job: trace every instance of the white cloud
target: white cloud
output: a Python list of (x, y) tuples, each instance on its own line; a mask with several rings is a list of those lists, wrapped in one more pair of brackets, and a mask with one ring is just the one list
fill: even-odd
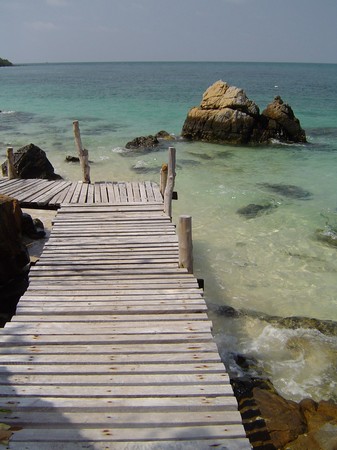
[(28, 26), (32, 29), (36, 31), (52, 31), (57, 29), (56, 25), (55, 24), (51, 22), (36, 21), (28, 24)]

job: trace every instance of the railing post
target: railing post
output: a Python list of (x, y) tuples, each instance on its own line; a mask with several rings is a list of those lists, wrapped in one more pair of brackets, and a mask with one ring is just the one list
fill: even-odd
[(14, 156), (13, 149), (12, 147), (8, 147), (7, 150), (7, 171), (8, 179), (13, 179), (18, 178), (18, 175), (14, 165)]
[(176, 158), (176, 149), (173, 147), (169, 147), (169, 158), (168, 162), (167, 181), (164, 193), (164, 212), (172, 219), (172, 198), (175, 180), (176, 172), (175, 174)]
[(193, 273), (193, 252), (192, 229), (192, 220), (191, 216), (185, 215), (179, 216), (179, 227), (178, 231), (179, 243), (179, 267), (187, 269), (188, 273)]
[(75, 141), (82, 170), (83, 182), (88, 183), (90, 183), (90, 168), (88, 158), (88, 152), (87, 150), (83, 148), (81, 139), (79, 126), (79, 122), (76, 120), (77, 121), (73, 121), (73, 129), (74, 133)]
[(164, 163), (161, 168), (160, 175), (160, 192), (163, 198), (164, 198), (164, 194), (167, 183), (168, 171), (168, 164)]

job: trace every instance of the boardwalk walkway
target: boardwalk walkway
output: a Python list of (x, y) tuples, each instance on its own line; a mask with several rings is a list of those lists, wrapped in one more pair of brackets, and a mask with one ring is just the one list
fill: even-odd
[(6, 178), (0, 178), (0, 194), (5, 194), (15, 198), (19, 201), (22, 207), (56, 209), (63, 203), (121, 203), (126, 202), (130, 203), (137, 202), (162, 202), (162, 197), (157, 184), (149, 181), (141, 182), (106, 182), (84, 183), (77, 181), (74, 182), (62, 180), (53, 181), (32, 179), (16, 179), (10, 180)]
[(16, 317), (1, 331), (0, 354), (0, 422), (11, 425), (14, 431), (7, 448), (15, 450), (92, 449), (102, 450), (221, 449), (235, 450), (251, 448), (245, 434), (230, 383), (211, 335), (211, 328), (202, 294), (194, 277), (178, 267), (178, 244), (174, 226), (164, 212), (160, 201), (114, 204), (63, 204), (57, 213), (50, 238), (37, 265), (31, 268), (29, 288), (19, 303)]

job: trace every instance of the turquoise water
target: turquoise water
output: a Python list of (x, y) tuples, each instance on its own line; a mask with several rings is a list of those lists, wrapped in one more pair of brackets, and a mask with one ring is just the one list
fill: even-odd
[[(147, 154), (125, 154), (124, 145), (136, 136), (151, 134), (163, 129), (176, 135), (177, 165), (176, 189), (180, 200), (173, 204), (174, 221), (181, 214), (192, 214), (193, 220), (195, 274), (206, 281), (205, 297), (210, 307), (215, 335), (230, 371), (241, 375), (241, 370), (235, 363), (235, 354), (241, 353), (256, 361), (256, 371), (270, 378), (284, 396), (297, 400), (306, 396), (337, 399), (337, 339), (335, 334), (304, 328), (300, 320), (291, 328), (280, 321), (283, 317), (297, 316), (337, 321), (337, 249), (315, 239), (315, 229), (337, 224), (337, 65), (248, 63), (90, 63), (84, 64), (60, 64), (26, 65), (0, 69), (0, 156), (4, 159), (6, 146), (17, 148), (32, 142), (45, 150), (56, 171), (66, 178), (78, 179), (80, 175), (78, 166), (64, 163), (65, 155), (75, 154), (71, 121), (79, 119), (83, 144), (89, 150), (92, 180), (128, 180), (151, 179), (158, 182), (160, 166), (168, 158), (166, 149)], [(291, 106), (307, 133), (308, 145), (278, 145), (250, 148), (184, 142), (178, 138), (188, 109), (199, 103), (205, 89), (219, 78), (243, 89), (262, 109), (278, 94)], [(312, 193), (307, 199), (294, 198), (269, 190), (265, 183), (294, 185)], [(269, 213), (250, 220), (240, 216), (237, 210), (251, 203), (274, 205)], [(229, 306), (240, 312), (236, 318), (217, 313), (219, 307)]]

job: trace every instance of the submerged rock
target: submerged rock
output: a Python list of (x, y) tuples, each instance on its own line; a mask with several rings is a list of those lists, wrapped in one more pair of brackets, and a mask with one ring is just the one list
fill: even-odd
[(310, 199), (311, 196), (312, 198), (312, 193), (303, 189), (300, 187), (294, 185), (286, 184), (279, 184), (263, 183), (259, 183), (258, 186), (268, 189), (268, 190), (283, 196), (296, 199)]
[(78, 163), (80, 162), (80, 158), (76, 156), (67, 155), (65, 159), (66, 162)]
[(250, 204), (237, 210), (237, 213), (247, 218), (248, 219), (254, 218), (266, 213), (270, 213), (273, 209), (277, 207), (276, 205), (270, 203), (265, 205), (254, 204)]
[(317, 239), (326, 243), (330, 245), (330, 246), (337, 247), (337, 229), (335, 229), (329, 226), (326, 226), (325, 229), (318, 229), (315, 234)]
[(134, 149), (141, 149), (145, 150), (152, 149), (158, 146), (159, 144), (158, 138), (152, 135), (148, 135), (150, 136), (143, 136), (137, 137), (124, 146), (128, 149), (136, 150)]
[(279, 96), (274, 99), (261, 114), (258, 105), (248, 98), (244, 90), (227, 84), (220, 80), (215, 83), (206, 90), (199, 106), (191, 108), (188, 113), (182, 129), (182, 137), (187, 139), (218, 143), (239, 144), (260, 144), (267, 143), (274, 139), (284, 142), (306, 142), (305, 133), (289, 105), (285, 104)]
[[(21, 148), (16, 152), (14, 154), (14, 165), (19, 178), (26, 179), (44, 179), (51, 180), (62, 179), (62, 177), (54, 172), (54, 168), (48, 159), (45, 152), (37, 146), (33, 144), (30, 144)], [(7, 161), (2, 166), (3, 175), (7, 176)]]

